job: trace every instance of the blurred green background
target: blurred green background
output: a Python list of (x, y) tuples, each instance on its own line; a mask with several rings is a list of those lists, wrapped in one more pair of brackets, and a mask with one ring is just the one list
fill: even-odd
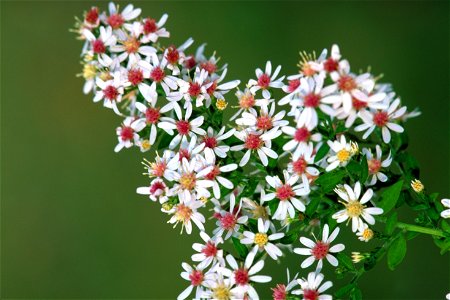
[[(179, 277), (181, 261), (189, 261), (192, 253), (191, 244), (198, 237), (179, 236), (179, 230), (173, 230), (157, 206), (144, 197), (135, 194), (135, 188), (148, 182), (141, 174), (141, 152), (135, 151), (112, 152), (116, 143), (115, 128), (121, 120), (82, 93), (83, 80), (74, 76), (80, 72), (79, 55), (82, 44), (68, 30), (73, 24), (74, 18), (95, 4), (105, 10), (108, 2), (84, 1), (57, 2), (1, 1), (1, 298), (133, 298), (174, 299), (188, 284)], [(283, 64), (283, 74), (291, 74), (296, 71), (299, 50), (319, 52), (337, 42), (355, 70), (371, 65), (374, 73), (385, 73), (385, 81), (392, 82), (408, 108), (420, 107), (424, 115), (408, 122), (406, 126), (411, 138), (410, 149), (420, 162), (422, 169), (421, 179), (429, 190), (440, 192), (442, 196), (450, 197), (449, 180), (449, 2), (378, 2), (190, 2), (135, 2), (135, 6), (142, 7), (144, 16), (159, 18), (165, 11), (171, 16), (166, 26), (171, 33), (171, 43), (178, 45), (191, 35), (199, 43), (208, 41), (207, 51), (217, 50), (223, 61), (229, 63), (229, 78), (238, 78), (244, 81), (254, 76), (254, 69), (269, 59), (275, 64)], [(426, 236), (409, 241), (407, 257), (395, 272), (388, 271), (385, 261), (363, 277), (361, 284), (365, 299), (443, 299), (450, 290), (449, 269), (449, 255), (441, 256), (430, 238)], [(278, 282), (284, 281), (286, 265), (293, 272), (299, 270), (300, 258), (294, 254), (280, 266), (271, 263), (268, 270)], [(267, 297), (271, 294), (267, 287), (260, 295)], [(361, 249), (348, 247), (347, 252)]]

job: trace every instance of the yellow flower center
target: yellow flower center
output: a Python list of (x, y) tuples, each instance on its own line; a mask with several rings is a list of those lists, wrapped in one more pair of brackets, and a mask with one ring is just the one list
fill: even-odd
[(192, 209), (189, 207), (183, 204), (179, 204), (177, 207), (176, 216), (179, 221), (186, 222), (190, 220), (192, 213)]
[(126, 52), (131, 53), (136, 53), (138, 50), (140, 46), (140, 42), (135, 38), (133, 37), (123, 42), (124, 47), (125, 45), (126, 51)]
[(149, 141), (150, 140), (144, 140), (141, 142), (141, 146), (142, 150), (144, 150), (145, 151), (150, 149), (151, 145)]
[(223, 110), (227, 107), (228, 103), (225, 99), (218, 99), (216, 103), (216, 105), (217, 109), (222, 110)]
[(364, 207), (358, 200), (350, 200), (346, 206), (346, 210), (349, 217), (358, 217), (362, 214)]
[(203, 203), (207, 203), (208, 202), (208, 198), (206, 196), (202, 196), (202, 198), (201, 196), (199, 200), (203, 202)]
[(196, 178), (194, 173), (186, 173), (182, 175), (180, 179), (180, 184), (182, 188), (187, 190), (191, 190), (195, 187), (196, 183)]
[(420, 180), (415, 179), (411, 181), (411, 186), (416, 193), (419, 193), (423, 191), (424, 190), (424, 186), (421, 182)]
[(254, 243), (260, 247), (261, 247), (265, 246), (268, 242), (268, 238), (267, 234), (263, 233), (256, 233), (254, 239)]
[(350, 158), (351, 153), (348, 151), (344, 149), (343, 149), (336, 153), (337, 158), (341, 163), (344, 162), (348, 161)]
[(90, 64), (85, 64), (83, 68), (83, 77), (87, 80), (94, 78), (96, 75), (96, 67), (94, 65)]
[(231, 295), (230, 291), (225, 285), (221, 284), (216, 287), (212, 289), (213, 293), (213, 298), (219, 300), (229, 300), (231, 299)]
[(369, 228), (367, 228), (363, 231), (362, 236), (364, 239), (364, 240), (368, 241), (368, 240), (372, 239), (373, 235), (374, 235), (373, 231)]

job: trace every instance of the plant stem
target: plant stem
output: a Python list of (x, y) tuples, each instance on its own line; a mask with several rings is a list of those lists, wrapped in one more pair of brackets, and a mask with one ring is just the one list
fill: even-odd
[(396, 226), (401, 229), (404, 229), (408, 231), (417, 232), (426, 234), (433, 235), (441, 237), (446, 237), (446, 236), (443, 231), (436, 229), (429, 228), (415, 225), (398, 222)]

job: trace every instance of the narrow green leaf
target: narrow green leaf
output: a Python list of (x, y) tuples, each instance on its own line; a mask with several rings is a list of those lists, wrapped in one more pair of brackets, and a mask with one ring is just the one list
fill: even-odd
[(319, 149), (315, 157), (314, 162), (318, 162), (319, 161), (327, 155), (330, 149), (330, 148), (327, 143), (324, 143)]
[(401, 263), (404, 258), (405, 257), (407, 248), (406, 241), (405, 237), (403, 235), (399, 235), (392, 243), (388, 251), (387, 256), (387, 260), (389, 269), (394, 270), (396, 266), (397, 266)]
[(351, 293), (351, 299), (354, 300), (362, 300), (362, 294), (361, 290), (357, 287), (355, 287)]
[(310, 217), (316, 212), (319, 205), (321, 201), (321, 198), (319, 197), (313, 197), (308, 205), (307, 205), (305, 213), (308, 217)]
[(369, 175), (368, 164), (366, 156), (364, 155), (362, 158), (360, 166), (361, 166), (360, 181), (361, 183), (365, 183)]
[(386, 222), (385, 231), (387, 235), (392, 235), (392, 233), (393, 233), (397, 223), (397, 212), (393, 212), (387, 219)]
[(441, 224), (441, 228), (445, 231), (450, 234), (450, 224), (444, 219), (442, 219)]
[(249, 252), (247, 247), (240, 242), (240, 240), (234, 237), (232, 237), (232, 240), (234, 247), (236, 250), (238, 254), (241, 258), (245, 258)]
[(337, 258), (339, 262), (339, 265), (341, 265), (345, 267), (349, 270), (355, 270), (355, 268), (351, 259), (351, 258), (344, 254), (344, 253), (341, 252), (337, 254)]
[(355, 284), (348, 284), (344, 286), (340, 288), (340, 289), (335, 292), (335, 296), (336, 298), (340, 298), (347, 295), (355, 288)]
[(342, 179), (346, 176), (346, 174), (345, 170), (339, 169), (341, 170), (337, 170), (322, 174), (315, 182), (317, 184), (321, 186), (323, 191), (326, 193), (331, 191), (335, 188), (337, 184), (342, 183)]
[(383, 209), (384, 213), (385, 214), (386, 214), (393, 208), (394, 208), (400, 195), (401, 190), (403, 185), (402, 179), (385, 190), (383, 192), (381, 196), (381, 200), (378, 204), (379, 207)]
[(299, 236), (299, 232), (294, 232), (285, 236), (281, 239), (278, 241), (282, 244), (288, 245), (292, 245), (294, 242), (298, 240)]

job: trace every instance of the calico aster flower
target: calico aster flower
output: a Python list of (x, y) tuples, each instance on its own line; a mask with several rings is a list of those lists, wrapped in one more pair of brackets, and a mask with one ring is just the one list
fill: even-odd
[(449, 208), (444, 210), (440, 213), (440, 214), (442, 218), (450, 218), (450, 199), (442, 199), (441, 202), (444, 207)]
[(269, 131), (262, 133), (258, 131), (236, 131), (235, 136), (239, 139), (245, 143), (242, 145), (231, 146), (231, 151), (240, 151), (246, 149), (244, 156), (240, 160), (239, 166), (245, 166), (248, 162), (252, 153), (256, 151), (261, 162), (264, 166), (268, 166), (268, 157), (275, 159), (277, 159), (278, 155), (275, 151), (271, 149), (271, 140), (276, 138), (281, 135), (281, 131), (277, 128), (274, 128)]
[(209, 284), (207, 289), (203, 293), (200, 298), (219, 300), (243, 299), (244, 299), (244, 295), (241, 290), (236, 287), (233, 282), (230, 278), (225, 278), (219, 270), (215, 279)]
[(355, 232), (364, 224), (363, 218), (369, 225), (375, 225), (375, 220), (373, 215), (379, 215), (383, 213), (383, 209), (376, 207), (367, 207), (365, 204), (370, 201), (373, 196), (373, 190), (369, 189), (365, 192), (361, 199), (359, 200), (361, 193), (361, 185), (359, 181), (357, 181), (353, 190), (348, 184), (343, 185), (343, 187), (339, 187), (334, 190), (339, 196), (343, 201), (341, 202), (346, 208), (335, 213), (332, 217), (337, 220), (338, 224), (348, 220), (348, 221), (352, 220), (352, 231)]
[(302, 184), (297, 184), (299, 177), (295, 174), (291, 175), (285, 170), (283, 171), (284, 179), (284, 183), (280, 180), (278, 176), (266, 176), (266, 181), (275, 191), (271, 193), (265, 195), (264, 200), (269, 201), (276, 198), (279, 200), (278, 208), (273, 215), (273, 219), (278, 220), (285, 220), (288, 213), (291, 218), (295, 218), (295, 209), (301, 212), (305, 212), (305, 206), (303, 202), (296, 197), (301, 196), (306, 196), (310, 191)]
[(150, 178), (155, 177), (160, 178), (164, 178), (170, 181), (174, 179), (174, 171), (169, 168), (169, 163), (174, 154), (171, 150), (167, 150), (163, 152), (163, 156), (161, 158), (157, 152), (156, 154), (155, 161), (151, 162), (144, 158), (144, 162), (142, 163), (147, 171), (144, 175), (148, 175)]
[(339, 64), (342, 56), (339, 49), (338, 45), (334, 44), (331, 48), (331, 53), (329, 57), (327, 59), (325, 56), (321, 55), (317, 62), (311, 62), (311, 68), (319, 72), (321, 71), (325, 71), (327, 73), (331, 73), (339, 70)]
[(262, 105), (259, 113), (254, 109), (250, 108), (248, 112), (243, 112), (241, 118), (236, 119), (236, 124), (242, 126), (247, 126), (251, 130), (267, 131), (273, 128), (278, 127), (284, 128), (284, 126), (288, 125), (289, 121), (283, 119), (286, 113), (284, 110), (282, 110), (275, 114), (275, 103), (271, 103), (270, 108), (266, 105)]
[(98, 77), (96, 79), (96, 85), (101, 89), (97, 91), (93, 100), (94, 102), (98, 102), (104, 99), (104, 106), (112, 109), (116, 114), (121, 115), (120, 111), (118, 110), (117, 103), (121, 102), (124, 91), (124, 83), (121, 77), (120, 72), (116, 72), (112, 74), (113, 78), (105, 81)]
[(351, 142), (347, 143), (345, 136), (341, 134), (340, 140), (331, 141), (327, 141), (327, 142), (331, 149), (334, 153), (334, 155), (330, 155), (327, 161), (330, 164), (326, 168), (326, 172), (333, 170), (339, 166), (344, 167), (346, 166), (352, 157), (357, 151), (357, 145)]
[(266, 105), (269, 103), (267, 99), (255, 99), (255, 94), (250, 91), (250, 89), (246, 88), (243, 92), (239, 90), (235, 94), (238, 99), (239, 110), (230, 118), (230, 122), (234, 120), (244, 112), (248, 111), (255, 106), (259, 106)]
[(256, 251), (260, 250), (264, 250), (269, 256), (275, 260), (279, 257), (282, 256), (282, 252), (276, 245), (271, 242), (272, 241), (278, 240), (284, 237), (284, 233), (278, 233), (268, 234), (269, 229), (271, 226), (271, 222), (268, 220), (264, 220), (260, 218), (258, 220), (258, 232), (254, 233), (250, 231), (244, 231), (243, 234), (244, 237), (241, 239), (241, 243), (247, 245), (255, 245), (254, 248)]
[(358, 227), (358, 232), (355, 234), (357, 235), (359, 240), (362, 241), (367, 242), (373, 238), (374, 234), (374, 232), (370, 229), (368, 225), (364, 223), (359, 229)]
[(287, 300), (287, 298), (289, 294), (294, 287), (298, 285), (297, 278), (298, 274), (296, 274), (292, 280), (290, 278), (289, 269), (287, 269), (287, 285), (283, 284), (277, 284), (275, 288), (270, 288), (273, 292), (272, 296), (274, 300)]
[[(230, 193), (229, 207), (229, 211), (223, 210), (218, 211), (220, 212), (216, 212), (217, 222), (216, 221), (217, 228), (213, 232), (216, 237), (221, 237), (226, 230), (227, 233), (224, 239), (226, 240), (233, 235), (237, 234), (241, 225), (246, 223), (249, 217), (245, 216), (241, 216), (240, 212), (242, 205), (242, 198), (240, 201), (238, 207), (235, 207), (236, 201), (234, 193)], [(220, 204), (216, 204), (216, 208), (221, 206)]]
[(301, 267), (306, 268), (312, 265), (316, 261), (318, 261), (317, 269), (321, 269), (323, 264), (323, 259), (325, 259), (334, 267), (338, 266), (338, 260), (331, 253), (337, 253), (343, 251), (346, 247), (342, 244), (338, 244), (331, 247), (331, 243), (335, 240), (339, 232), (339, 227), (336, 227), (329, 236), (329, 227), (326, 223), (323, 228), (322, 236), (321, 240), (316, 240), (315, 242), (310, 239), (305, 237), (301, 237), (300, 242), (308, 248), (295, 248), (294, 251), (296, 254), (303, 255), (308, 255), (309, 257), (302, 262)]
[(183, 262), (182, 265), (184, 271), (180, 274), (183, 279), (190, 281), (190, 285), (177, 297), (177, 300), (183, 300), (189, 297), (195, 287), (196, 288), (195, 299), (200, 299), (200, 298), (204, 291), (204, 287), (210, 285), (207, 283), (212, 283), (215, 277), (214, 272), (210, 270), (205, 273), (205, 267), (198, 266), (194, 268), (188, 264)]
[(301, 178), (305, 188), (310, 189), (310, 184), (313, 180), (319, 176), (319, 171), (315, 166), (314, 168), (315, 151), (312, 143), (308, 143), (310, 144), (300, 146), (298, 151), (294, 152), (291, 160), (288, 164), (288, 168), (287, 169), (290, 174), (296, 174), (300, 178)]
[(280, 99), (278, 103), (280, 105), (284, 105), (290, 102), (297, 92), (298, 93), (300, 90), (300, 86), (301, 84), (300, 79), (304, 76), (301, 74), (297, 74), (293, 75), (287, 76), (288, 84), (283, 86), (282, 89), (287, 95)]
[(216, 163), (215, 156), (211, 162), (209, 162), (201, 156), (198, 156), (199, 162), (203, 167), (208, 168), (206, 167), (212, 168), (210, 172), (205, 175), (205, 179), (212, 181), (213, 196), (219, 200), (221, 196), (220, 185), (230, 190), (234, 188), (234, 186), (232, 182), (226, 178), (222, 176), (222, 173), (227, 173), (233, 171), (237, 169), (237, 164), (229, 164), (221, 166)]
[(223, 256), (223, 250), (219, 248), (219, 244), (223, 243), (223, 239), (220, 237), (211, 237), (203, 231), (201, 231), (200, 236), (204, 242), (204, 244), (194, 243), (192, 247), (197, 253), (192, 255), (191, 259), (195, 262), (199, 262), (198, 268), (205, 268), (211, 265), (215, 265), (217, 263), (221, 266), (225, 266), (225, 262)]
[(176, 46), (171, 46), (167, 48), (164, 52), (164, 56), (167, 60), (168, 61), (167, 68), (172, 71), (172, 75), (176, 76), (180, 74), (181, 72), (179, 66), (183, 64), (186, 57), (184, 51), (195, 41), (191, 38), (190, 38), (187, 40), (181, 45), (177, 48)]
[(235, 129), (232, 129), (227, 132), (225, 132), (226, 127), (224, 125), (216, 135), (212, 127), (208, 127), (206, 135), (200, 138), (200, 144), (194, 149), (193, 153), (199, 153), (203, 151), (207, 162), (211, 163), (216, 160), (216, 155), (221, 158), (225, 158), (227, 156), (227, 152), (230, 150), (230, 146), (226, 145), (219, 145), (220, 142), (225, 140), (231, 137), (235, 133)]
[(192, 107), (188, 106), (186, 110), (184, 118), (183, 118), (181, 110), (174, 109), (178, 120), (167, 117), (163, 121), (158, 124), (158, 127), (164, 130), (170, 135), (174, 135), (174, 129), (177, 133), (170, 143), (168, 148), (173, 149), (181, 143), (179, 142), (185, 141), (189, 138), (192, 138), (195, 134), (200, 135), (205, 135), (206, 133), (200, 126), (203, 124), (204, 118), (203, 116), (199, 116), (193, 120), (189, 120), (192, 114)]
[(207, 83), (212, 82), (206, 90), (207, 94), (205, 96), (205, 107), (209, 107), (211, 103), (211, 98), (214, 97), (217, 99), (224, 99), (224, 95), (232, 89), (236, 88), (240, 84), (240, 80), (234, 80), (227, 82), (222, 83), (227, 73), (227, 69), (224, 69), (221, 75), (219, 76), (216, 74), (212, 74), (213, 69), (206, 67), (210, 64), (204, 65), (206, 64), (201, 64), (202, 69), (208, 71), (208, 73), (211, 77), (205, 81)]
[[(191, 160), (195, 160), (196, 168), (200, 168), (201, 166), (201, 155), (196, 155), (193, 151), (197, 144), (197, 139), (195, 135), (194, 135), (189, 142), (187, 141), (182, 141), (179, 148), (177, 153), (172, 157), (168, 164), (168, 168), (172, 170), (179, 170), (182, 166), (182, 162), (184, 158), (188, 160), (190, 162)], [(204, 157), (203, 160), (204, 162)]]
[(250, 218), (257, 219), (269, 220), (270, 216), (270, 211), (268, 206), (264, 206), (265, 191), (259, 186), (258, 186), (255, 192), (260, 191), (260, 194), (259, 201), (253, 200), (249, 198), (243, 198), (243, 211), (247, 213), (248, 214)]
[(145, 128), (145, 124), (139, 122), (133, 117), (128, 117), (124, 119), (124, 120), (121, 126), (117, 127), (116, 131), (118, 138), (118, 143), (114, 150), (116, 152), (118, 152), (124, 148), (129, 148), (133, 146), (139, 138), (138, 132)]
[(165, 69), (167, 65), (167, 59), (164, 57), (160, 60), (157, 54), (153, 53), (144, 60), (139, 61), (139, 65), (146, 70), (145, 74), (145, 78), (148, 78), (152, 81), (151, 88), (154, 94), (156, 91), (157, 85), (161, 85), (166, 95), (170, 95), (172, 90), (177, 90), (178, 88), (177, 82), (178, 78), (174, 76), (167, 74), (166, 73)]
[(156, 20), (151, 18), (147, 18), (143, 19), (141, 24), (142, 28), (142, 35), (143, 33), (142, 42), (145, 43), (150, 43), (148, 42), (156, 43), (159, 38), (161, 37), (165, 38), (169, 38), (170, 37), (170, 33), (163, 27), (168, 19), (168, 15), (164, 13), (157, 23)]
[(272, 74), (272, 66), (270, 61), (267, 61), (264, 72), (258, 67), (255, 72), (257, 80), (251, 79), (248, 83), (250, 90), (254, 95), (258, 90), (262, 90), (262, 94), (265, 99), (270, 99), (271, 95), (269, 88), (283, 88), (283, 82), (284, 76), (277, 78), (281, 69), (281, 65), (277, 67)]
[(157, 178), (153, 180), (152, 180), (149, 186), (142, 187), (138, 187), (136, 190), (137, 194), (145, 195), (149, 195), (149, 198), (153, 201), (158, 201), (162, 204), (168, 201), (169, 189), (163, 180)]
[(367, 184), (370, 186), (375, 184), (378, 180), (382, 182), (386, 182), (388, 178), (385, 174), (381, 172), (381, 168), (388, 168), (391, 164), (393, 159), (390, 151), (388, 157), (382, 160), (382, 151), (380, 146), (376, 144), (376, 156), (373, 155), (370, 149), (365, 148), (361, 151), (365, 154), (368, 164), (369, 176), (370, 179)]
[(94, 54), (101, 55), (108, 51), (108, 47), (114, 46), (117, 41), (116, 35), (113, 35), (111, 27), (100, 26), (99, 30), (100, 32), (98, 39), (90, 30), (86, 29), (82, 32), (87, 41), (89, 41), (91, 45), (91, 49), (90, 51)]
[(138, 17), (141, 13), (141, 9), (139, 8), (134, 9), (134, 7), (132, 4), (128, 4), (120, 13), (119, 11), (119, 7), (112, 2), (110, 2), (108, 7), (109, 9), (109, 16), (102, 14), (101, 19), (102, 21), (110, 26), (114, 29), (118, 29), (122, 27), (126, 23), (124, 22), (130, 21)]
[(378, 110), (374, 112), (370, 112), (366, 110), (358, 112), (360, 117), (364, 123), (360, 125), (355, 127), (355, 131), (359, 132), (364, 130), (365, 132), (362, 138), (365, 139), (373, 132), (375, 128), (380, 128), (381, 130), (384, 143), (388, 144), (391, 139), (391, 135), (390, 130), (401, 134), (404, 130), (402, 126), (394, 122), (405, 114), (407, 108), (405, 107), (397, 108), (400, 104), (400, 99), (396, 99), (396, 100), (392, 102), (387, 110)]
[(311, 142), (319, 142), (322, 140), (322, 136), (319, 132), (313, 133), (313, 129), (310, 125), (309, 127), (304, 126), (295, 128), (291, 126), (283, 126), (282, 131), (287, 135), (293, 138), (283, 146), (283, 150), (286, 151), (292, 152), (297, 155), (298, 155), (307, 144)]
[(192, 103), (195, 99), (195, 106), (199, 107), (203, 106), (203, 101), (208, 95), (207, 89), (214, 83), (212, 82), (207, 82), (206, 80), (208, 76), (208, 72), (206, 70), (197, 68), (194, 73), (193, 79), (187, 81), (179, 79), (177, 82), (180, 88), (179, 92), (181, 96), (186, 100), (185, 105), (192, 105)]
[(180, 221), (182, 224), (181, 235), (185, 227), (187, 235), (192, 233), (192, 222), (202, 231), (204, 231), (204, 227), (203, 223), (205, 223), (205, 219), (203, 215), (196, 210), (205, 204), (201, 201), (191, 199), (178, 204), (177, 204), (167, 211), (168, 214), (173, 214), (172, 218), (167, 222), (174, 225), (174, 229)]
[(307, 278), (297, 279), (299, 285), (300, 285), (301, 289), (292, 291), (292, 294), (298, 295), (302, 295), (302, 299), (307, 300), (332, 300), (332, 296), (327, 294), (321, 294), (332, 286), (332, 281), (327, 281), (322, 284), (323, 278), (324, 280), (324, 275), (320, 273), (316, 272), (309, 273)]

